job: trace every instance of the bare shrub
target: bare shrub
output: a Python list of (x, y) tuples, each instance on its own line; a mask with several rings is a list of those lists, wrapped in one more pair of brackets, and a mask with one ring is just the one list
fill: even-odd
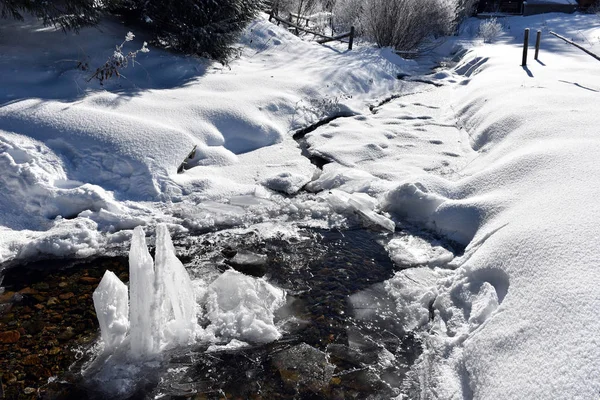
[(498, 22), (496, 18), (490, 18), (480, 24), (479, 29), (479, 36), (483, 38), (484, 43), (491, 43), (496, 40), (503, 30), (502, 25)]
[(427, 37), (437, 37), (451, 33), (454, 27), (455, 19), (455, 2), (450, 0), (432, 0), (428, 1), (414, 0), (371, 0), (366, 3), (363, 16), (364, 20), (363, 25), (366, 34), (381, 47), (393, 47), (398, 50), (405, 51), (415, 50)]
[(119, 45), (117, 45), (113, 54), (108, 59), (104, 65), (96, 69), (95, 73), (88, 79), (88, 82), (96, 78), (102, 86), (104, 81), (113, 77), (120, 77), (121, 75), (120, 71), (128, 66), (130, 62), (134, 65), (136, 56), (140, 52), (145, 53), (150, 52), (145, 41), (142, 47), (135, 51), (130, 51), (124, 54), (123, 47), (127, 41), (128, 42), (133, 40), (135, 36), (132, 32), (128, 32), (123, 42)]
[(360, 36), (363, 32), (362, 27), (362, 18), (366, 4), (365, 0), (337, 0), (333, 7), (333, 23), (336, 31), (341, 32), (348, 32), (353, 25), (356, 29), (356, 34)]

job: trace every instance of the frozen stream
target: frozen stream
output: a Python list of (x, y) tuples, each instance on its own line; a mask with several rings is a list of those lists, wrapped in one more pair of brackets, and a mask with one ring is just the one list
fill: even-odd
[[(292, 237), (281, 235), (265, 236), (251, 230), (228, 230), (190, 237), (175, 239), (175, 246), (196, 288), (207, 286), (232, 267), (245, 273), (248, 278), (261, 277), (275, 287), (286, 290), (286, 304), (275, 313), (274, 325), (281, 334), (279, 339), (265, 343), (252, 335), (235, 338), (235, 332), (217, 331), (212, 339), (198, 340), (193, 344), (167, 349), (160, 356), (140, 359), (116, 353), (109, 356), (103, 354), (97, 340), (95, 345), (82, 348), (82, 358), (70, 369), (74, 374), (67, 379), (75, 384), (62, 389), (85, 398), (139, 398), (186, 397), (198, 393), (207, 398), (256, 398), (365, 398), (371, 395), (387, 398), (401, 393), (406, 373), (421, 351), (421, 344), (412, 332), (406, 332), (399, 323), (393, 302), (379, 284), (393, 276), (396, 268), (381, 243), (404, 237), (405, 233), (384, 233), (363, 229), (343, 231), (302, 230)], [(207, 303), (199, 299), (201, 328), (207, 330), (211, 322), (206, 313)], [(19, 276), (10, 276), (10, 270), (6, 282), (16, 281)], [(14, 273), (27, 275), (24, 268), (17, 268)], [(230, 280), (231, 285), (239, 285), (241, 281)], [(368, 311), (377, 308), (377, 314)]]

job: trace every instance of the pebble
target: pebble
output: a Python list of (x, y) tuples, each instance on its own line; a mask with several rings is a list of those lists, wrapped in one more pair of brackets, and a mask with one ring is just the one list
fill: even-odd
[(97, 278), (86, 276), (79, 278), (79, 282), (85, 284), (97, 284), (99, 281), (99, 279)]
[(16, 292), (10, 291), (8, 291), (1, 294), (0, 295), (0, 304), (7, 303), (11, 302), (15, 293)]
[(23, 295), (33, 295), (38, 294), (38, 291), (30, 287), (26, 287), (26, 288), (20, 290), (19, 293)]
[(66, 293), (59, 295), (59, 298), (62, 300), (66, 300), (70, 299), (75, 296), (74, 293), (70, 292)]
[(11, 331), (0, 332), (0, 343), (10, 344), (11, 343), (15, 343), (20, 339), (21, 335), (18, 331), (14, 330), (9, 330)]
[(40, 357), (34, 354), (32, 354), (27, 356), (20, 362), (24, 365), (37, 365), (41, 363)]

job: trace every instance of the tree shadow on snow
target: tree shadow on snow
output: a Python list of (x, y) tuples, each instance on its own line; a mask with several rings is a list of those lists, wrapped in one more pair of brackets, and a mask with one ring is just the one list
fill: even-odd
[(217, 73), (222, 70), (221, 65), (208, 59), (177, 54), (151, 47), (148, 53), (139, 52), (134, 62), (129, 62), (128, 66), (119, 70), (119, 77), (114, 76), (101, 82), (93, 76), (97, 68), (102, 67), (113, 54), (117, 45), (124, 43), (122, 50), (123, 54), (138, 50), (142, 47), (144, 40), (141, 33), (131, 41), (123, 42), (129, 29), (112, 19), (105, 19), (98, 26), (82, 29), (79, 34), (44, 26), (34, 18), (28, 18), (23, 22), (2, 19), (0, 28), (0, 107), (20, 100), (29, 99), (55, 100), (73, 102), (95, 92), (107, 92), (115, 94), (118, 102), (125, 101), (147, 90), (176, 88), (190, 84), (208, 73)]

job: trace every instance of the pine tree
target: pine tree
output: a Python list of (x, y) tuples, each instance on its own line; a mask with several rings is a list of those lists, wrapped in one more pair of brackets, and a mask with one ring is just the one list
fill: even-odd
[(44, 24), (58, 26), (65, 30), (77, 30), (84, 26), (97, 24), (100, 11), (98, 8), (95, 0), (48, 0), (44, 1), (28, 0), (0, 0), (0, 16), (3, 18), (11, 18), (23, 20), (23, 14), (29, 13), (43, 20)]
[(244, 27), (253, 19), (260, 8), (260, 2), (253, 0), (181, 0), (177, 3), (160, 0), (151, 0), (147, 3), (146, 16), (150, 20), (155, 32), (157, 42), (177, 50), (221, 60), (229, 56), (232, 50), (231, 45)]

